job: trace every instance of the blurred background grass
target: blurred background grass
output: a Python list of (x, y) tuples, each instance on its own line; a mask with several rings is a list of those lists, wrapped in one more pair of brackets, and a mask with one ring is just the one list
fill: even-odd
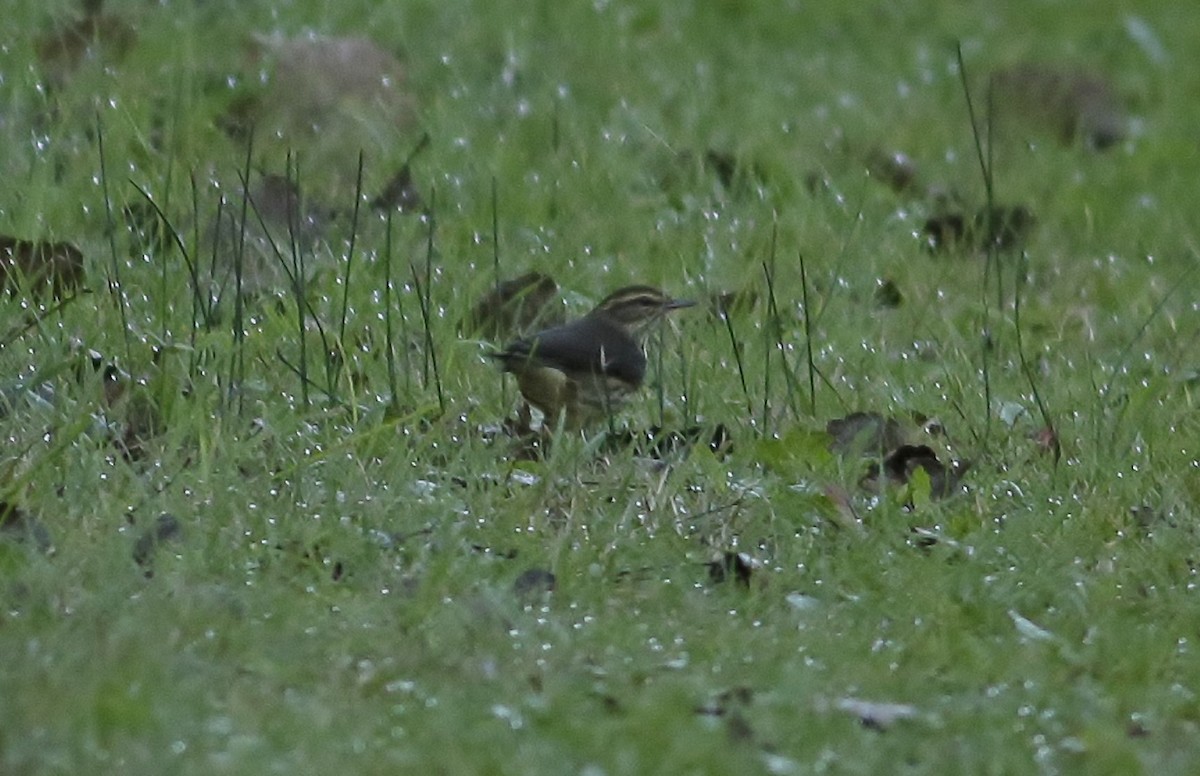
[[(137, 35), (125, 55), (87, 60), (56, 80), (38, 46), (80, 13), (71, 3), (18, 3), (1, 54), (0, 233), (79, 245), (90, 292), (24, 330), (38, 303), (13, 298), (3, 312), (6, 498), (46, 526), (56, 551), (4, 541), (0, 760), (7, 772), (248, 772), (440, 768), (446, 772), (948, 772), (1192, 772), (1195, 763), (1194, 566), (1195, 468), (1197, 79), (1188, 58), (1200, 21), (1184, 4), (922, 3), (891, 9), (828, 3), (158, 3), (111, 1), (103, 8)], [(302, 351), (294, 287), (251, 300), (240, 330), (228, 296), (208, 328), (194, 316), (192, 284), (179, 251), (142, 249), (120, 225), (122, 209), (149, 191), (197, 258), (220, 191), (237, 198), (247, 145), (221, 129), (233, 105), (264, 88), (247, 42), (312, 34), (368, 37), (402, 62), (415, 119), (401, 128), (365, 121), (364, 194), (376, 193), (428, 132), (411, 172), (424, 201), (435, 204), (432, 277), (424, 277), (429, 220), (396, 214), (392, 258), (400, 395), (390, 395), (384, 355), (385, 218), (363, 209), (349, 281), (348, 337), (330, 363), (314, 323), (338, 330), (357, 148), (338, 136), (299, 149), (258, 136), (251, 167), (282, 176), (295, 149), (305, 197), (340, 215), (317, 249)], [(748, 371), (743, 392), (725, 323), (701, 309), (664, 332), (661, 371), (624, 423), (725, 424), (735, 443), (726, 459), (698, 450), (665, 467), (562, 442), (547, 461), (512, 464), (507, 440), (492, 437), (514, 396), (457, 324), (495, 280), (496, 248), (502, 278), (536, 270), (554, 276), (573, 315), (627, 282), (650, 282), (691, 298), (748, 290), (759, 302), (730, 319)], [(1021, 258), (1010, 253), (992, 267), (974, 250), (929, 255), (921, 233), (939, 198), (983, 206), (984, 189), (957, 64), (959, 42), (978, 108), (993, 70), (1029, 61), (1106, 78), (1128, 119), (1127, 136), (1103, 153), (1018, 120), (993, 146), (996, 201), (1028, 207), (1037, 219)], [(903, 499), (858, 495), (859, 462), (831, 460), (819, 435), (827, 420), (857, 409), (941, 419), (940, 454), (974, 460), (966, 494), (906, 512)], [(1058, 466), (1028, 437), (1043, 427), (1016, 346), (1014, 293), (1020, 275), (1024, 352), (1064, 450)], [(130, 552), (162, 511), (177, 515), (184, 532), (157, 552), (149, 580)], [(427, 285), (446, 411), (439, 416), (414, 278)], [(869, 162), (873, 151), (910, 157), (919, 184), (898, 194)], [(753, 557), (750, 587), (714, 582), (709, 561), (729, 550)], [(838, 706), (847, 697), (903, 704), (901, 719), (862, 725)], [(106, 404), (103, 374), (75, 368), (84, 347), (124, 373), (126, 397)], [(121, 455), (136, 399), (156, 417), (136, 456)], [(529, 601), (512, 586), (525, 569), (553, 570), (556, 590)], [(840, 524), (830, 485), (851, 491), (863, 531)], [(805, 312), (822, 381), (808, 404)], [(306, 408), (292, 365), (307, 361), (317, 389)], [(767, 311), (764, 263), (772, 267), (778, 319)], [(876, 301), (885, 280), (900, 293), (896, 307)], [(990, 422), (982, 396), (985, 364), (994, 402)], [(937, 538), (926, 548), (908, 532), (915, 526)], [(128, 326), (109, 284), (120, 279)], [(733, 160), (728, 186), (712, 159)], [(812, 304), (803, 310), (802, 253)], [(790, 392), (777, 340), (796, 380)]]

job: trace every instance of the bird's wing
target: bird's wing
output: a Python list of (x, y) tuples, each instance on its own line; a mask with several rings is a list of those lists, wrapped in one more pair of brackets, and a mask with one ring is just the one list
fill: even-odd
[(576, 325), (552, 328), (510, 344), (505, 350), (491, 354), (509, 369), (526, 368), (530, 366), (550, 367), (566, 372), (586, 372), (613, 377), (635, 385), (640, 384), (645, 372), (646, 360), (640, 345), (622, 331), (611, 331), (605, 326), (581, 331)]

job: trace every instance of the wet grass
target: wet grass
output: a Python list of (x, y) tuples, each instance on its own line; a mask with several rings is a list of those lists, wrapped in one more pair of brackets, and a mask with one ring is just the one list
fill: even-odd
[[(166, 7), (114, 2), (108, 10), (135, 19), (139, 43), (111, 72), (85, 69), (48, 97), (38, 90), (33, 38), (51, 22), (40, 4), (23, 8), (28, 34), (0, 52), (4, 104), (0, 232), (34, 240), (70, 240), (85, 252), (88, 290), (60, 306), (13, 296), (0, 313), (4, 503), (13, 507), (0, 534), (0, 770), (7, 772), (228, 773), (433, 770), (449, 773), (906, 772), (1193, 773), (1200, 758), (1195, 557), (1200, 427), (1197, 415), (1196, 77), (1185, 60), (1198, 31), (1167, 2), (1107, 13), (1028, 1), (1000, 9), (930, 3), (905, 11), (779, 7), (779, 3), (599, 4), (562, 11), (492, 3), (465, 12), (438, 4), (290, 3), (276, 14), (223, 1)], [(218, 208), (210, 177), (235, 194), (256, 165), (283, 176), (289, 162), (264, 140), (252, 161), (213, 121), (246, 85), (225, 81), (241, 55), (224, 42), (245, 32), (368, 34), (405, 58), (420, 125), (363, 157), (368, 199), (429, 132), (412, 172), (431, 214), (351, 215), (354, 193), (323, 187), (301, 152), (295, 178), (331, 211), (330, 245), (269, 258), (323, 267), (310, 279), (205, 311), (186, 261), (208, 267), (202, 226)], [(733, 445), (719, 455), (700, 445), (655, 462), (597, 437), (557, 439), (543, 460), (520, 460), (498, 424), (515, 410), (515, 394), (458, 324), (497, 280), (537, 270), (553, 276), (572, 315), (628, 282), (650, 282), (690, 299), (741, 291), (757, 301), (724, 319), (704, 307), (680, 313), (653, 349), (651, 384), (617, 427), (725, 428)], [(1037, 221), (1023, 251), (928, 253), (920, 236), (936, 202), (866, 175), (872, 149), (907, 153), (922, 181), (978, 209), (987, 199), (958, 69), (955, 40), (976, 88), (992, 68), (1022, 60), (1064, 62), (1108, 75), (1133, 118), (1130, 136), (1103, 153), (1010, 127), (989, 150), (996, 202), (1030, 207)], [(859, 487), (868, 463), (830, 454), (825, 423), (856, 410), (890, 415), (943, 460), (970, 460), (964, 491), (936, 501), (922, 475), (874, 496)], [(163, 211), (184, 246), (141, 250), (120, 214), (147, 197)], [(924, 436), (913, 416), (936, 419), (944, 433)]]

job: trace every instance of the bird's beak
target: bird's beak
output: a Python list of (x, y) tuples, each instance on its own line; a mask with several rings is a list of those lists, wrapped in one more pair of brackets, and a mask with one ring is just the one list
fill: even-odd
[(667, 310), (672, 310), (690, 307), (697, 303), (693, 300), (672, 299), (663, 306)]

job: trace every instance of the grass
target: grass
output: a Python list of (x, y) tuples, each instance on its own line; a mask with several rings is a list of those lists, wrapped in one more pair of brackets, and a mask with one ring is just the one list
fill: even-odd
[[(1200, 762), (1195, 541), (1200, 425), (1197, 414), (1196, 77), (1184, 58), (1198, 30), (1168, 2), (1081, 8), (1026, 0), (1000, 8), (931, 2), (905, 10), (767, 3), (599, 3), (563, 9), (512, 4), (289, 2), (276, 12), (231, 1), (153, 6), (113, 0), (109, 11), (136, 20), (139, 44), (110, 72), (85, 67), (51, 98), (39, 90), (33, 40), (70, 6), (23, 3), (12, 28), (28, 31), (0, 52), (4, 105), (0, 231), (29, 239), (71, 240), (87, 253), (88, 292), (29, 326), (37, 304), (15, 296), (0, 312), (4, 497), (51, 533), (51, 554), (10, 530), (0, 542), (0, 769), (7, 773), (499, 772), (504, 773), (1193, 773)], [(236, 195), (247, 152), (212, 121), (246, 84), (226, 84), (240, 56), (225, 43), (246, 32), (367, 34), (404, 57), (421, 127), (366, 150), (363, 192), (376, 191), (427, 131), (433, 140), (414, 172), (435, 217), (360, 215), (347, 273), (348, 217), (332, 226), (331, 246), (300, 256), (327, 267), (306, 283), (197, 316), (193, 281), (178, 250), (132, 251), (128, 233), (107, 224), (147, 192), (202, 267), (201, 226), (218, 205), (210, 177)], [(514, 410), (513, 391), (456, 325), (495, 281), (495, 261), (506, 278), (536, 269), (554, 276), (573, 315), (624, 283), (653, 282), (682, 297), (750, 290), (759, 303), (724, 320), (701, 309), (680, 312), (652, 359), (652, 387), (616, 423), (631, 428), (724, 424), (734, 445), (722, 458), (699, 446), (657, 465), (593, 439), (558, 438), (544, 460), (514, 462), (512, 443), (491, 430)], [(1132, 136), (1105, 154), (1007, 134), (993, 148), (996, 201), (1029, 204), (1039, 220), (1024, 256), (928, 255), (916, 237), (931, 207), (864, 176), (863, 154), (874, 146), (914, 157), (922, 177), (981, 203), (985, 192), (956, 63), (956, 40), (977, 89), (990, 68), (1023, 59), (1079, 64), (1108, 73), (1136, 121)], [(934, 502), (921, 478), (874, 498), (857, 489), (865, 465), (828, 454), (825, 422), (857, 410), (937, 417), (947, 434), (929, 441), (943, 458), (971, 459), (965, 492)], [(148, 578), (131, 553), (163, 512), (177, 517), (183, 533), (159, 546)], [(329, 206), (349, 212), (354, 202), (301, 153), (297, 178)], [(89, 347), (126, 373), (124, 396), (106, 404), (103, 371), (77, 367)], [(735, 551), (754, 561), (747, 584), (715, 580), (709, 562)], [(697, 159), (711, 148), (745, 163), (727, 189)], [(1043, 428), (1035, 387), (1063, 447), (1058, 464), (1029, 437)], [(254, 162), (282, 175), (288, 161), (264, 139)], [(529, 569), (554, 573), (554, 591), (517, 589)], [(875, 305), (876, 284), (888, 278), (903, 296), (895, 309)], [(816, 170), (829, 186), (810, 192), (804, 179)]]

